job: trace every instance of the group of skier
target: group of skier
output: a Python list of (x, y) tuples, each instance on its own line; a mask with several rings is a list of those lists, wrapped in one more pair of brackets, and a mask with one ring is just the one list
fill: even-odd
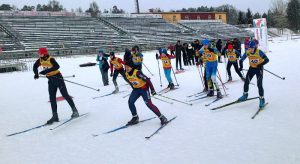
[[(260, 101), (259, 106), (263, 107), (265, 103), (263, 85), (263, 66), (269, 62), (268, 58), (262, 51), (258, 49), (256, 41), (249, 41), (246, 51), (242, 56), (239, 49), (235, 49), (233, 44), (228, 43), (221, 51), (214, 47), (209, 40), (205, 39), (200, 44), (200, 40), (195, 40), (193, 44), (186, 44), (182, 47), (179, 40), (173, 48), (172, 45), (167, 48), (159, 48), (156, 56), (157, 61), (161, 60), (163, 70), (168, 83), (167, 87), (171, 90), (175, 88), (171, 75), (173, 70), (171, 60), (176, 58), (176, 70), (183, 70), (181, 63), (181, 52), (186, 51), (184, 65), (190, 64), (194, 64), (194, 56), (197, 68), (204, 68), (204, 73), (203, 78), (204, 84), (204, 90), (210, 98), (214, 95), (215, 90), (217, 93), (217, 98), (220, 99), (223, 97), (217, 81), (218, 64), (222, 52), (228, 60), (226, 68), (229, 77), (227, 81), (232, 81), (232, 77), (230, 69), (233, 65), (238, 76), (245, 82), (243, 94), (237, 101), (246, 101), (248, 97), (249, 84), (252, 78), (256, 75)], [(119, 73), (124, 79), (133, 89), (128, 100), (129, 108), (133, 117), (126, 125), (138, 124), (139, 120), (135, 105), (136, 100), (141, 96), (149, 109), (153, 111), (160, 120), (162, 125), (168, 123), (168, 120), (151, 101), (150, 92), (152, 96), (157, 94), (151, 81), (142, 71), (143, 61), (143, 55), (140, 50), (139, 46), (133, 46), (130, 50), (125, 48), (125, 54), (123, 60), (116, 56), (114, 52), (105, 53), (104, 50), (99, 50), (96, 60), (99, 62), (99, 68), (101, 73), (104, 86), (109, 85), (108, 74), (109, 69), (115, 89), (112, 93), (115, 94), (119, 92), (119, 88), (117, 80)], [(46, 48), (40, 48), (38, 52), (39, 58), (35, 63), (33, 67), (34, 79), (38, 79), (42, 75), (48, 79), (48, 87), (52, 112), (52, 118), (45, 124), (51, 124), (59, 121), (57, 111), (56, 94), (58, 88), (62, 95), (68, 102), (73, 112), (70, 118), (75, 118), (79, 116), (78, 111), (72, 99), (69, 95), (62, 75), (59, 70), (59, 66), (55, 59), (49, 54)], [(242, 75), (243, 67), (243, 61), (248, 57), (250, 66), (245, 77)], [(40, 66), (44, 69), (38, 72)], [(189, 52), (194, 54), (189, 57)], [(167, 53), (169, 48), (171, 54)]]

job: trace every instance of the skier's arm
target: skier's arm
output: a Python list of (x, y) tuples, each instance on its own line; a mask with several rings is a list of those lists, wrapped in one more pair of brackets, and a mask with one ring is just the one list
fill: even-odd
[(243, 70), (243, 62), (247, 57), (246, 53), (245, 52), (239, 61), (240, 69), (240, 71)]
[(113, 65), (110, 60), (110, 66), (111, 74), (112, 74), (114, 70)]
[(40, 59), (39, 59), (34, 63), (33, 67), (33, 71), (35, 75), (38, 75), (38, 68), (40, 65)]
[(241, 58), (241, 53), (240, 55), (239, 51), (235, 50), (235, 54), (236, 54), (238, 58)]
[(259, 65), (264, 65), (268, 63), (269, 62), (269, 58), (267, 57), (263, 51), (259, 50), (259, 55), (265, 60)]
[(150, 82), (150, 78), (149, 78), (142, 73), (142, 72), (139, 71), (135, 74), (144, 81), (145, 81), (148, 86), (150, 87), (151, 91), (155, 91), (155, 90), (151, 81)]
[(124, 65), (125, 65), (125, 63), (120, 57), (118, 60), (119, 64), (120, 63)]

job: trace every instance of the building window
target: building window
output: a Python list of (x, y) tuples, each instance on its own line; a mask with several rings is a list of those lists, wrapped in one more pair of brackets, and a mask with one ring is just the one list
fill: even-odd
[(210, 20), (211, 19), (211, 15), (208, 15), (208, 19)]
[(222, 19), (222, 15), (219, 15), (219, 19)]
[(197, 15), (197, 19), (200, 20), (201, 19), (200, 15)]
[(188, 20), (189, 20), (189, 16), (185, 16), (185, 19)]
[(175, 14), (173, 17), (173, 21), (175, 22), (177, 20)]

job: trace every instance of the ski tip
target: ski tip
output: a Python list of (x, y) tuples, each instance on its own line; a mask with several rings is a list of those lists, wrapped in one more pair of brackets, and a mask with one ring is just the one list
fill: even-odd
[(145, 137), (145, 139), (150, 139), (150, 137)]

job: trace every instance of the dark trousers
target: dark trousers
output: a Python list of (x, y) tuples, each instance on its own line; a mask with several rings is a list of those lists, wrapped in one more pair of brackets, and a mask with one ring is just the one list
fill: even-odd
[(188, 58), (186, 53), (183, 53), (183, 61), (185, 66), (189, 65), (188, 64)]
[(108, 71), (103, 71), (101, 68), (100, 70), (101, 74), (103, 83), (105, 85), (109, 85), (108, 75)]
[(129, 106), (132, 116), (138, 115), (137, 114), (137, 113), (135, 105), (136, 100), (137, 100), (141, 95), (143, 99), (148, 108), (154, 112), (158, 117), (162, 115), (161, 114), (159, 110), (152, 102), (150, 96), (149, 90), (147, 89), (133, 89), (133, 90), (130, 95), (128, 102)]
[(195, 56), (195, 61), (196, 63), (199, 62), (199, 56)]
[(194, 59), (192, 55), (190, 57), (188, 54), (188, 64), (191, 65), (195, 65)]
[(117, 87), (118, 85), (116, 80), (119, 74), (121, 74), (125, 80), (125, 81), (129, 83), (127, 80), (127, 78), (126, 78), (124, 69), (120, 69), (122, 70), (114, 70), (113, 79), (114, 86)]
[(176, 69), (178, 69), (178, 65), (179, 65), (181, 70), (182, 66), (181, 59), (181, 54), (176, 54)]
[(75, 107), (75, 105), (71, 97), (69, 96), (65, 83), (61, 74), (59, 74), (48, 78), (48, 88), (50, 100), (52, 110), (52, 114), (57, 114), (57, 107), (56, 94), (58, 89), (60, 90), (61, 94), (68, 103), (73, 110)]
[(227, 65), (227, 71), (229, 76), (231, 77), (231, 69), (230, 71), (232, 64), (234, 67), (236, 72), (239, 76), (241, 79), (243, 77), (241, 73), (238, 68), (238, 63), (236, 62), (231, 62), (229, 61)]
[(203, 76), (204, 80), (203, 78), (205, 86), (205, 90), (208, 90), (208, 82), (206, 76), (207, 78), (206, 71), (206, 67), (204, 70), (204, 78)]
[(264, 91), (262, 83), (263, 83), (263, 69), (259, 69), (250, 67), (247, 73), (246, 78), (244, 85), (244, 92), (248, 92), (249, 88), (249, 84), (252, 79), (254, 76), (255, 74), (257, 79), (257, 84), (259, 92), (259, 96), (263, 97), (264, 95)]

